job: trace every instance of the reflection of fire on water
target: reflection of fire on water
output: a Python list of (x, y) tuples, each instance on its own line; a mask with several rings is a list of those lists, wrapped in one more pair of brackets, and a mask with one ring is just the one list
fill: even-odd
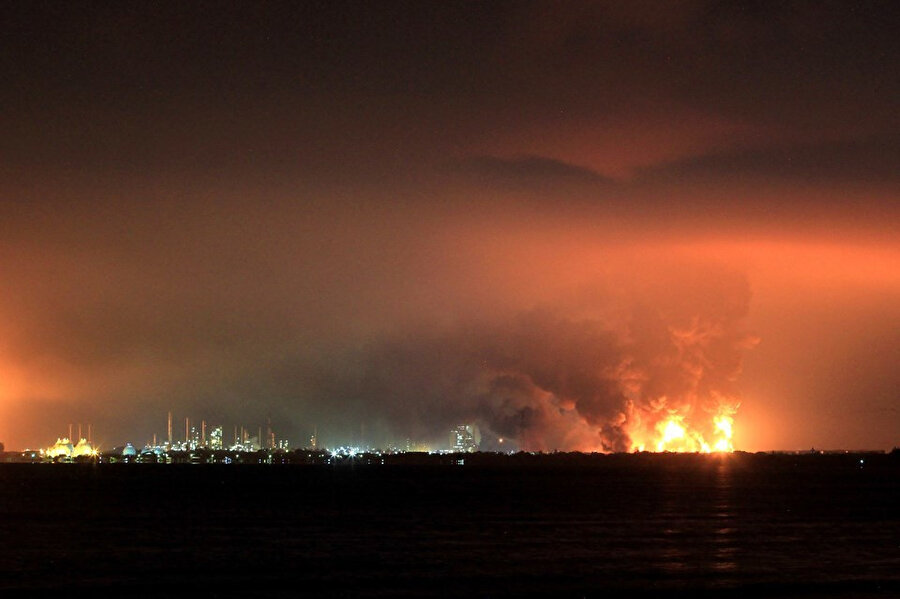
[(672, 413), (661, 419), (648, 431), (631, 431), (632, 451), (683, 452), (708, 453), (719, 452), (732, 452), (734, 449), (732, 441), (734, 408), (725, 408), (712, 418), (707, 434), (691, 426), (682, 414)]

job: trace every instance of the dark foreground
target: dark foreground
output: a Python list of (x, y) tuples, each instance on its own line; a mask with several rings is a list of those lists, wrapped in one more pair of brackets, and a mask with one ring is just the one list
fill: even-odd
[(551, 459), (463, 466), (248, 466), (20, 464), (0, 467), (0, 597), (25, 597), (49, 591), (61, 596), (200, 597), (615, 597), (900, 597), (900, 459), (895, 455), (861, 456), (602, 456), (569, 461)]

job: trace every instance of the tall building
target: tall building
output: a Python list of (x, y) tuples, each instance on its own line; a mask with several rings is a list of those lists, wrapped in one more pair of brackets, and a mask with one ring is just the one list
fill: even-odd
[(467, 452), (469, 453), (477, 451), (480, 434), (475, 425), (468, 425), (462, 424), (454, 428), (450, 433), (450, 441), (451, 449), (456, 452)]
[(223, 430), (222, 426), (217, 426), (212, 429), (210, 433), (209, 441), (209, 445), (210, 449), (215, 450), (219, 450), (223, 449)]

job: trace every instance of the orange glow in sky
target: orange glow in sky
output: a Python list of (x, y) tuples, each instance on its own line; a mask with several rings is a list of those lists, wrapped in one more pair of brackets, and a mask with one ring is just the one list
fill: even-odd
[(491, 3), (477, 8), (424, 2), (393, 8), (372, 4), (312, 11), (302, 3), (271, 8), (239, 5), (228, 11), (197, 5), (175, 19), (154, 3), (128, 9), (139, 35), (113, 10), (82, 11), (77, 5), (16, 11), (0, 46), (7, 63), (0, 146), (0, 441), (8, 447), (46, 447), (75, 423), (91, 423), (104, 445), (142, 444), (163, 432), (168, 410), (196, 419), (253, 426), (271, 415), (288, 439), (324, 438), (386, 446), (408, 439), (437, 448), (459, 423), (478, 424), (485, 450), (711, 451), (826, 448), (889, 449), (899, 444), (900, 337), (900, 142), (895, 15), (877, 6), (763, 4), (752, 11), (700, 2), (669, 3), (662, 12), (639, 3)]

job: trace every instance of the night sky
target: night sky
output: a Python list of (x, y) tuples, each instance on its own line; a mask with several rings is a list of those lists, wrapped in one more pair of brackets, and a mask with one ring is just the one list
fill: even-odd
[(315, 429), (324, 444), (446, 443), (448, 429), (462, 422), (478, 423), (485, 448), (629, 450), (657, 419), (675, 414), (699, 429), (723, 406), (733, 415), (737, 449), (890, 448), (900, 442), (900, 17), (894, 2), (421, 2), (399, 3), (32, 2), (0, 4), (0, 439), (8, 449), (49, 445), (73, 423), (93, 423), (96, 440), (109, 447), (166, 434), (166, 411), (211, 423), (259, 425), (270, 415), (277, 435), (301, 446)]

